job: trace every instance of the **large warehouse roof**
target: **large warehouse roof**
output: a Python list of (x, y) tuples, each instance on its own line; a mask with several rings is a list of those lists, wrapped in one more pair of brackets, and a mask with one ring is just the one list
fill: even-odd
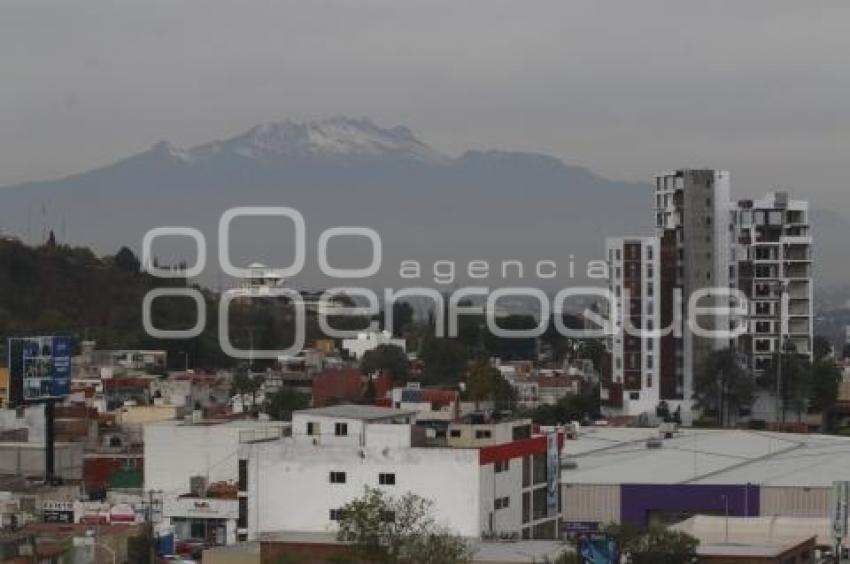
[(564, 483), (585, 484), (747, 484), (813, 487), (831, 486), (834, 480), (850, 480), (850, 438), (822, 435), (809, 435), (740, 430), (681, 429), (673, 438), (664, 440), (659, 448), (648, 448), (647, 439), (660, 437), (657, 429), (593, 427), (582, 429), (577, 440), (567, 441), (564, 451), (565, 461), (573, 461), (578, 465), (574, 470), (569, 463), (564, 465), (562, 476)]

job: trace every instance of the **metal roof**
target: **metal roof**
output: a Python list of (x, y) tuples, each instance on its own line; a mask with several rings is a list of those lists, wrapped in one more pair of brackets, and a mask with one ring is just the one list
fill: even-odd
[(660, 448), (647, 448), (646, 440), (659, 437), (657, 429), (595, 427), (583, 429), (576, 441), (566, 441), (563, 459), (576, 461), (577, 468), (562, 470), (562, 478), (565, 483), (590, 484), (754, 484), (771, 486), (830, 487), (835, 480), (844, 480), (850, 477), (850, 438), (824, 435), (811, 435), (738, 430), (681, 429), (673, 438), (664, 440)]

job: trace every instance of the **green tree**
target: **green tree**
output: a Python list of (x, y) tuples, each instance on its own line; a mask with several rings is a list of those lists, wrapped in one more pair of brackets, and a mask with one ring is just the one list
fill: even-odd
[(653, 527), (647, 530), (641, 530), (628, 526), (611, 526), (607, 531), (616, 535), (620, 543), (621, 551), (632, 564), (681, 564), (694, 563), (698, 561), (696, 551), (699, 541), (686, 533), (671, 531), (659, 526)]
[(457, 341), (443, 338), (425, 337), (421, 347), (420, 356), (425, 365), (424, 371), (425, 379), (428, 383), (438, 383), (455, 385), (463, 379), (469, 354), (467, 348)]
[(122, 246), (114, 258), (115, 265), (119, 268), (128, 272), (134, 273), (138, 273), (141, 267), (139, 259), (135, 255), (129, 248)]
[(790, 341), (785, 341), (782, 347), (782, 352), (775, 354), (771, 366), (763, 378), (766, 388), (776, 393), (776, 387), (779, 374), (777, 370), (781, 367), (781, 411), (780, 418), (782, 422), (786, 422), (786, 415), (789, 411), (796, 414), (798, 421), (802, 419), (802, 414), (807, 408), (812, 389), (812, 366), (805, 358), (797, 354), (795, 347)]
[(246, 368), (242, 367), (234, 374), (231, 384), (231, 395), (239, 396), (244, 409), (246, 402), (246, 396), (251, 396), (252, 400), (251, 405), (253, 410), (257, 406), (256, 395), (263, 383), (265, 377), (258, 375), (251, 375)]
[(496, 409), (511, 409), (515, 398), (515, 391), (496, 368), (485, 361), (479, 361), (471, 368), (467, 382), (468, 399), (477, 403), (483, 401), (490, 401), (494, 402)]
[(264, 409), (271, 419), (279, 421), (291, 421), (293, 412), (299, 410), (308, 408), (310, 404), (310, 395), (291, 388), (284, 387), (270, 395), (266, 399)]
[(432, 512), (433, 502), (410, 493), (397, 498), (392, 497), (381, 490), (367, 487), (363, 496), (351, 501), (341, 509), (338, 537), (340, 541), (352, 543), (360, 557), (369, 561), (390, 564), (462, 564), (471, 560), (471, 549), (463, 539), (436, 525)]
[(548, 426), (568, 423), (572, 421), (586, 422), (596, 417), (599, 411), (598, 388), (591, 387), (579, 394), (569, 394), (562, 397), (553, 405), (540, 405), (528, 414), (535, 423)]
[(390, 372), (395, 382), (404, 382), (408, 374), (408, 362), (406, 354), (400, 347), (393, 345), (381, 345), (364, 354), (360, 364), (360, 369), (363, 374), (369, 375), (382, 370), (386, 370)]
[(697, 407), (705, 411), (715, 413), (719, 425), (727, 425), (733, 422), (740, 408), (750, 406), (754, 398), (755, 382), (752, 374), (733, 349), (728, 348), (712, 352), (696, 372), (694, 382), (694, 397)]

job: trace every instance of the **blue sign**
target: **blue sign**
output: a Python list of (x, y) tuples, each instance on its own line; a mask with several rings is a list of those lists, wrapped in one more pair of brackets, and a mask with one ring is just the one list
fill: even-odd
[(60, 336), (14, 338), (9, 340), (9, 354), (10, 386), (13, 390), (13, 403), (42, 401), (49, 399), (60, 399), (70, 395), (72, 343), (70, 337)]
[(582, 564), (616, 564), (620, 562), (619, 553), (619, 549), (617, 541), (613, 536), (605, 534), (592, 534), (581, 537), (579, 544), (579, 554)]
[(600, 528), (600, 523), (591, 521), (565, 521), (562, 526), (562, 531), (569, 534), (588, 533), (598, 532)]

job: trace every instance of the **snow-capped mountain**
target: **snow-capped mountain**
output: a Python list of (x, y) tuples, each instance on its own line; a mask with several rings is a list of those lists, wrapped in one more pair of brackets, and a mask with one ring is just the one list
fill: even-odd
[(401, 126), (385, 129), (377, 126), (369, 119), (355, 119), (339, 116), (323, 120), (300, 123), (289, 121), (261, 123), (242, 134), (225, 141), (219, 141), (199, 146), (190, 150), (185, 154), (190, 158), (204, 158), (228, 152), (247, 158), (257, 159), (280, 156), (299, 157), (359, 157), (378, 158), (386, 156), (408, 158), (425, 162), (446, 162), (448, 158), (416, 138), (408, 128)]
[[(56, 180), (1, 187), (0, 232), (14, 234), (35, 243), (51, 228), (60, 240), (93, 246), (101, 252), (113, 252), (123, 244), (138, 249), (144, 233), (153, 226), (178, 225), (195, 227), (206, 233), (209, 249), (207, 283), (216, 284), (217, 224), (223, 211), (234, 206), (272, 205), (296, 207), (304, 215), (313, 244), (320, 230), (333, 225), (361, 225), (377, 229), (384, 243), (384, 273), (398, 274), (398, 260), (526, 260), (532, 269), (536, 260), (555, 260), (563, 264), (574, 256), (579, 279), (583, 273), (582, 261), (602, 257), (605, 236), (652, 234), (654, 192), (649, 184), (614, 181), (546, 155), (496, 150), (466, 152), (458, 157), (448, 156), (422, 142), (406, 126), (383, 128), (368, 120), (337, 117), (304, 123), (288, 121), (261, 124), (230, 138), (181, 149), (166, 141), (102, 168)], [(232, 244), (232, 252), (243, 263), (287, 264), (278, 254), (288, 248), (286, 230), (246, 220)], [(354, 247), (342, 254), (352, 268), (364, 262)], [(846, 275), (846, 261), (839, 261), (833, 275)], [(296, 282), (308, 286), (312, 280), (307, 273)], [(840, 237), (818, 238), (822, 242), (846, 238), (846, 229)], [(497, 276), (490, 284), (506, 283)], [(551, 284), (569, 283), (559, 277)], [(523, 282), (514, 278), (507, 285)]]

